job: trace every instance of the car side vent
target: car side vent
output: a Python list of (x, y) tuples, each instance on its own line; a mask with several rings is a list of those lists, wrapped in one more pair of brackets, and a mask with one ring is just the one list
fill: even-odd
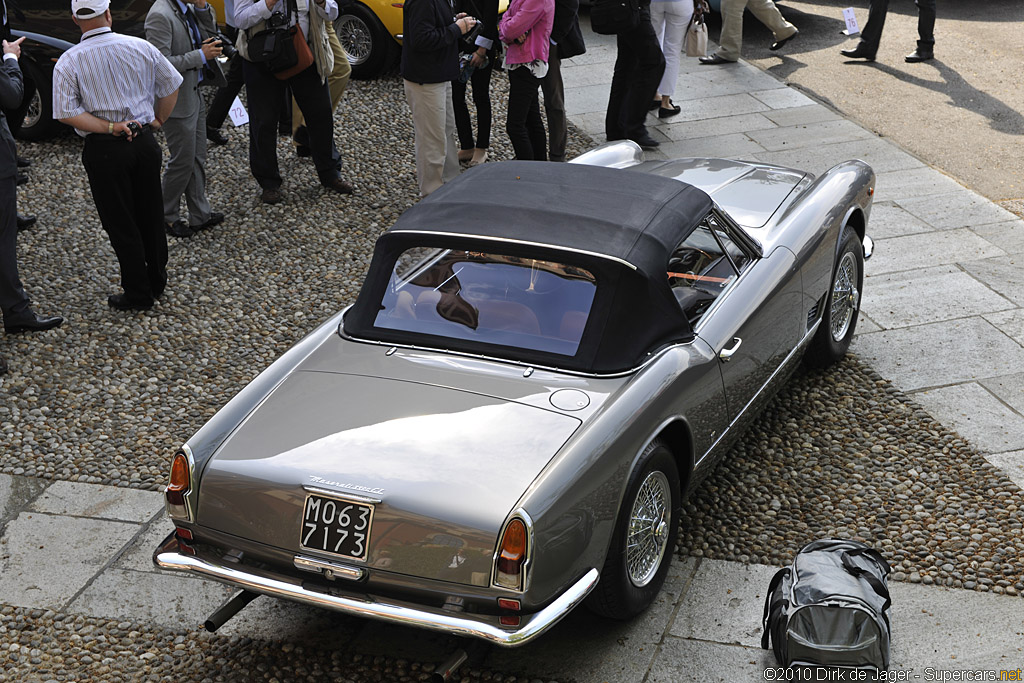
[(814, 324), (818, 317), (819, 306), (817, 302), (808, 312), (806, 329), (810, 329)]

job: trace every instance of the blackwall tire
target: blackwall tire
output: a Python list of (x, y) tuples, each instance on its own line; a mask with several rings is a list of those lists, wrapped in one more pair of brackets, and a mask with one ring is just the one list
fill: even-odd
[(845, 357), (853, 337), (859, 315), (864, 273), (863, 245), (853, 230), (844, 227), (843, 238), (834, 267), (833, 274), (820, 325), (804, 357), (807, 366), (818, 368), (826, 367), (838, 362)]

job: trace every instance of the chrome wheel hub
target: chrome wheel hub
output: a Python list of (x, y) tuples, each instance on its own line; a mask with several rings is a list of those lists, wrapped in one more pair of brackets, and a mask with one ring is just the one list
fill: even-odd
[(369, 28), (363, 20), (353, 15), (347, 14), (339, 17), (335, 23), (335, 30), (351, 64), (356, 65), (361, 64), (369, 58), (372, 48), (372, 41)]
[(656, 471), (648, 474), (641, 485), (631, 508), (626, 543), (626, 567), (631, 583), (638, 587), (643, 587), (652, 581), (661, 565), (667, 546), (671, 521), (671, 494), (668, 480), (662, 472)]
[(38, 124), (42, 118), (42, 101), (38, 91), (33, 93), (23, 121), (22, 126), (26, 128), (30, 128)]
[(829, 320), (832, 339), (837, 342), (842, 341), (848, 333), (859, 308), (860, 293), (857, 287), (859, 276), (858, 264), (852, 252), (847, 252), (843, 255), (837, 268), (832, 291), (832, 300)]

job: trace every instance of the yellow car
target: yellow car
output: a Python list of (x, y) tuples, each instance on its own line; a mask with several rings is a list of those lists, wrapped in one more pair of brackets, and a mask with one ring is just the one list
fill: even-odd
[(347, 4), (340, 12), (334, 24), (339, 39), (349, 57), (354, 78), (371, 78), (377, 76), (394, 62), (400, 51), (403, 20), (402, 0), (362, 0)]

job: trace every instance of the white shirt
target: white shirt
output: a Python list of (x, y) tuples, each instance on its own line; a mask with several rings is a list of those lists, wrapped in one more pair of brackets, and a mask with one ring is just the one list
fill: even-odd
[[(273, 14), (286, 14), (288, 10), (288, 0), (279, 0), (272, 11), (268, 9), (265, 0), (258, 0), (254, 3), (247, 0), (239, 0), (234, 9), (234, 18), (235, 24), (239, 30), (246, 30), (267, 19)], [(298, 23), (308, 41), (309, 37), (309, 13), (311, 3), (322, 19), (333, 22), (337, 17), (339, 12), (336, 0), (325, 0), (325, 6), (321, 7), (313, 0), (296, 0)]]

